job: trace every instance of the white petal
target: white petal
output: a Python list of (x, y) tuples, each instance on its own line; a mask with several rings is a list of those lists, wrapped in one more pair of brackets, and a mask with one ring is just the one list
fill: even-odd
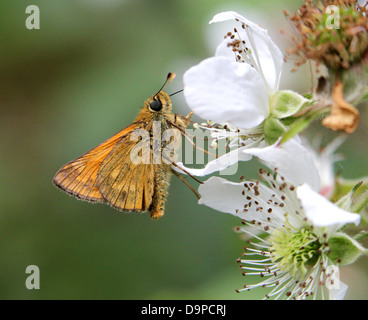
[(339, 288), (334, 288), (329, 290), (329, 299), (332, 300), (344, 300), (348, 287), (347, 285), (339, 280)]
[[(208, 175), (215, 172), (224, 170), (229, 167), (235, 164), (239, 161), (246, 161), (251, 160), (252, 156), (241, 152), (247, 147), (242, 147), (235, 150), (229, 152), (222, 156), (211, 161), (207, 163), (205, 167), (200, 169), (194, 168), (189, 168), (184, 166), (182, 162), (178, 162), (177, 164), (191, 174), (195, 176), (203, 176)], [(180, 169), (173, 167), (173, 169), (181, 173)]]
[(324, 148), (320, 154), (315, 153), (315, 159), (317, 167), (319, 172), (321, 183), (321, 188), (320, 193), (324, 195), (324, 196), (328, 198), (332, 196), (335, 188), (335, 180), (334, 163), (338, 161), (342, 160), (342, 156), (335, 153), (335, 152), (341, 145), (346, 139), (347, 135), (340, 135), (331, 142)]
[(312, 153), (294, 139), (292, 139), (283, 144), (279, 145), (278, 142), (270, 146), (263, 148), (246, 149), (242, 152), (256, 156), (272, 170), (276, 168), (280, 175), (284, 177), (288, 181), (297, 186), (302, 184), (307, 183), (316, 191), (319, 191), (319, 186), (320, 180), (317, 168), (314, 161)]
[[(235, 183), (219, 177), (211, 177), (200, 186), (198, 190), (201, 196), (200, 203), (219, 211), (232, 214), (242, 219), (245, 219), (249, 221), (254, 219), (260, 222), (267, 222), (270, 214), (267, 211), (270, 206), (266, 201), (271, 198), (280, 203), (281, 199), (277, 196), (272, 197), (273, 193), (269, 188), (261, 184), (258, 185), (258, 194), (254, 195), (254, 190), (249, 191), (244, 185), (246, 183), (249, 185), (253, 182), (247, 181), (240, 183)], [(275, 223), (278, 221), (285, 221), (282, 208), (276, 206), (272, 206), (272, 215)], [(252, 206), (247, 206), (246, 212), (244, 211), (244, 205), (248, 204), (252, 200)], [(258, 204), (256, 204), (253, 200), (257, 200)], [(250, 201), (247, 197), (251, 197)], [(262, 210), (258, 209), (262, 206)]]
[(212, 23), (223, 22), (225, 21), (239, 19), (237, 20), (243, 21), (245, 18), (241, 15), (236, 12), (232, 11), (225, 11), (227, 12), (222, 12), (215, 15), (209, 23), (211, 24)]
[(238, 127), (247, 129), (252, 128), (260, 124), (269, 114), (267, 91), (262, 79), (254, 68), (245, 63), (238, 63), (226, 57), (212, 57), (203, 61), (198, 65), (191, 68), (185, 72), (183, 80), (184, 82), (184, 95), (189, 106), (196, 114), (205, 119), (214, 121), (220, 123), (228, 122)]
[(202, 198), (199, 200), (199, 204), (203, 204), (221, 212), (230, 213), (236, 215), (236, 210), (242, 209), (245, 203), (244, 198), (242, 194), (243, 189), (241, 184), (228, 181), (225, 179), (217, 177), (212, 177), (199, 186), (198, 190)]
[[(256, 24), (237, 13), (232, 11), (220, 13), (214, 16), (210, 23), (220, 22), (237, 19), (242, 23), (246, 25), (246, 30), (238, 28), (241, 40), (246, 41), (246, 45), (251, 51), (255, 58), (258, 68), (268, 86), (269, 91), (272, 93), (276, 92), (278, 88), (283, 64), (283, 55), (281, 51), (269, 36), (267, 30), (262, 28)], [(225, 40), (220, 44), (216, 54), (224, 54), (225, 50), (224, 43), (229, 42)]]
[(297, 187), (297, 196), (300, 201), (305, 212), (307, 218), (314, 226), (321, 227), (331, 227), (330, 233), (337, 230), (347, 223), (355, 223), (357, 226), (359, 223), (361, 218), (359, 214), (351, 213), (342, 209), (338, 207), (316, 192), (311, 189), (307, 184)]
[(315, 151), (321, 149), (321, 141), (320, 137), (316, 137), (311, 143), (304, 139), (303, 140), (303, 145), (311, 152), (317, 168), (320, 178), (320, 188), (319, 193), (328, 198), (332, 197), (335, 187), (335, 182), (334, 163), (343, 159), (341, 155), (335, 153), (336, 151), (346, 139), (347, 135), (340, 135), (332, 141), (321, 151)]

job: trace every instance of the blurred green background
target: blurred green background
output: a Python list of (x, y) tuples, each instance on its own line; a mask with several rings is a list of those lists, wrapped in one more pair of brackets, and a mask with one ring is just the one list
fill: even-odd
[[(281, 9), (293, 12), (302, 1), (266, 1), (184, 0), (178, 1), (120, 0), (46, 0), (42, 1), (2, 0), (0, 14), (0, 148), (0, 195), (0, 299), (257, 299), (266, 293), (262, 292), (236, 294), (234, 289), (242, 287), (245, 280), (235, 261), (242, 252), (244, 244), (232, 229), (240, 223), (238, 219), (198, 205), (197, 200), (188, 188), (176, 178), (172, 180), (165, 217), (153, 222), (147, 214), (122, 214), (107, 206), (78, 201), (61, 192), (52, 185), (53, 175), (62, 165), (98, 144), (132, 122), (144, 100), (159, 89), (169, 71), (178, 75), (166, 91), (170, 93), (182, 88), (182, 74), (191, 66), (212, 55), (224, 32), (207, 23), (214, 14), (226, 10), (235, 10), (269, 29), (269, 33), (284, 50), (288, 44), (287, 37), (280, 34), (280, 28), (289, 28)], [(349, 178), (368, 175), (367, 126), (363, 123), (341, 150), (348, 158), (337, 167)], [(350, 287), (347, 298), (368, 299), (367, 258), (361, 258), (358, 263), (341, 270), (341, 277)], [(297, 75), (289, 72), (293, 65), (289, 62), (283, 77), (283, 87), (307, 92), (310, 85), (309, 68), (301, 68)], [(28, 290), (25, 286), (27, 265), (37, 265), (41, 272), (41, 290)], [(40, 30), (29, 30), (25, 27), (26, 7), (32, 3), (40, 8)], [(189, 111), (181, 94), (173, 97), (174, 111), (186, 115)], [(238, 176), (254, 177), (258, 163), (241, 164)]]

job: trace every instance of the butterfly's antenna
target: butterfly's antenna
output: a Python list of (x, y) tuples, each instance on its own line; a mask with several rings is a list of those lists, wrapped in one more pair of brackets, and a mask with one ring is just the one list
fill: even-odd
[(179, 90), (169, 95), (170, 97), (174, 95), (183, 91), (183, 89), (182, 89), (180, 90)]
[(155, 95), (155, 96), (160, 92), (175, 78), (176, 74), (174, 73), (168, 73), (167, 78), (164, 83), (160, 89)]

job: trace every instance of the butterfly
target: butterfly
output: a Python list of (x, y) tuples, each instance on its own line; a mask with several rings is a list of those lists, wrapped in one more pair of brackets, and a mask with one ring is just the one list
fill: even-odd
[(177, 166), (175, 162), (175, 151), (180, 143), (178, 139), (190, 123), (192, 112), (186, 117), (172, 113), (172, 103), (169, 95), (163, 91), (165, 85), (174, 78), (175, 74), (169, 73), (164, 84), (158, 92), (146, 100), (143, 107), (134, 122), (104, 142), (77, 158), (64, 165), (54, 176), (53, 183), (60, 189), (77, 198), (85, 201), (106, 203), (123, 212), (142, 212), (149, 211), (151, 218), (157, 219), (163, 216), (171, 177), (173, 173), (183, 181), (197, 194), (184, 179), (180, 174), (173, 170), (172, 166)]

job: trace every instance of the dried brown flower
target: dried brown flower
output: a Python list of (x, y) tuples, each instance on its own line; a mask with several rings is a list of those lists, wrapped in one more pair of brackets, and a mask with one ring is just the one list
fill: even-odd
[[(368, 14), (367, 3), (363, 6), (358, 5), (355, 0), (303, 0), (305, 2), (295, 14), (291, 16), (288, 12), (283, 11), (298, 32), (298, 37), (293, 37), (294, 47), (287, 49), (287, 56), (297, 56), (295, 64), (299, 66), (308, 60), (312, 60), (327, 67), (329, 78), (330, 98), (332, 102), (330, 114), (321, 123), (332, 130), (343, 130), (348, 133), (353, 133), (359, 122), (359, 112), (350, 102), (362, 94), (361, 87), (365, 87), (368, 83), (365, 83), (368, 70)], [(355, 86), (356, 81), (349, 81), (354, 78), (360, 78), (363, 85)], [(318, 99), (318, 87), (316, 91)], [(353, 95), (354, 92), (354, 98), (350, 99)]]

